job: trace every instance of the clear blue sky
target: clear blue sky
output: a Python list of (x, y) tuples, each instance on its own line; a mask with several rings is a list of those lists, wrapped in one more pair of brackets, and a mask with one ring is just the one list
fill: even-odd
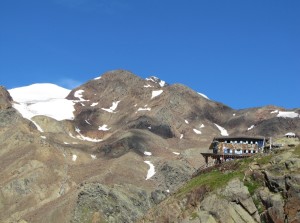
[(49, 82), (70, 88), (79, 83), (83, 83), (109, 70), (118, 69), (126, 69), (142, 77), (156, 76), (170, 83), (182, 83), (197, 91), (205, 94), (212, 99), (223, 103), (234, 108), (246, 108), (273, 104), (289, 108), (300, 107), (300, 0), (294, 0), (179, 0), (31, 0), (0, 0), (0, 84), (9, 89), (34, 83)]

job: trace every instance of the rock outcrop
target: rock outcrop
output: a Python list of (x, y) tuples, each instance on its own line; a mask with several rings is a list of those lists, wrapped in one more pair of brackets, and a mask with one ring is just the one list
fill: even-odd
[(6, 109), (12, 107), (12, 102), (13, 100), (8, 91), (2, 86), (0, 86), (0, 109)]
[(259, 222), (259, 216), (258, 211), (250, 195), (247, 187), (238, 179), (233, 179), (227, 184), (225, 188), (218, 191), (214, 194), (208, 196), (201, 202), (199, 210), (200, 211), (199, 216), (201, 215), (201, 211), (205, 211), (209, 213), (216, 213), (210, 216), (218, 222), (251, 222)]

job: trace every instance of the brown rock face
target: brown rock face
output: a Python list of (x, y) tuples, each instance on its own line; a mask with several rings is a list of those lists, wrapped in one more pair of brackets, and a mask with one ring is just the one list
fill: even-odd
[[(288, 222), (292, 222), (295, 223), (300, 221), (300, 213), (299, 215), (300, 209), (300, 176), (299, 174), (297, 175), (291, 176), (287, 178), (287, 189), (288, 187), (287, 195), (286, 204), (284, 208), (285, 212), (287, 216)], [(300, 162), (300, 160), (297, 161)]]
[(11, 103), (13, 100), (8, 91), (2, 86), (0, 86), (0, 109), (6, 109), (11, 107), (12, 105)]

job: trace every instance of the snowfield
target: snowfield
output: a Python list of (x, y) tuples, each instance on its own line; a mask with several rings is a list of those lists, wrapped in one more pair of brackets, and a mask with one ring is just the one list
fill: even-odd
[(24, 103), (29, 102), (33, 103), (36, 102), (47, 101), (50, 99), (61, 99), (66, 97), (70, 92), (70, 90), (60, 87), (54, 84), (46, 83), (42, 83), (38, 84), (34, 84), (27, 86), (12, 89), (8, 90), (14, 101), (19, 102), (19, 103), (24, 102)]
[(73, 112), (75, 111), (74, 106), (75, 103), (73, 101), (65, 99), (70, 92), (70, 90), (63, 88), (53, 84), (43, 83), (45, 84), (35, 84), (23, 87), (8, 90), (13, 99), (16, 103), (13, 104), (13, 107), (21, 113), (24, 118), (31, 120), (31, 118), (35, 116), (42, 115), (50, 117), (59, 121), (64, 120), (71, 120), (75, 118)]

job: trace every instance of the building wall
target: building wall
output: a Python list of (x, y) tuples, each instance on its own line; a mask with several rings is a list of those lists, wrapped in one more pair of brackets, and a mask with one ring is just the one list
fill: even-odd
[(255, 153), (259, 152), (258, 144), (254, 144), (236, 143), (232, 143), (220, 142), (218, 145), (218, 153), (231, 154), (240, 154)]

